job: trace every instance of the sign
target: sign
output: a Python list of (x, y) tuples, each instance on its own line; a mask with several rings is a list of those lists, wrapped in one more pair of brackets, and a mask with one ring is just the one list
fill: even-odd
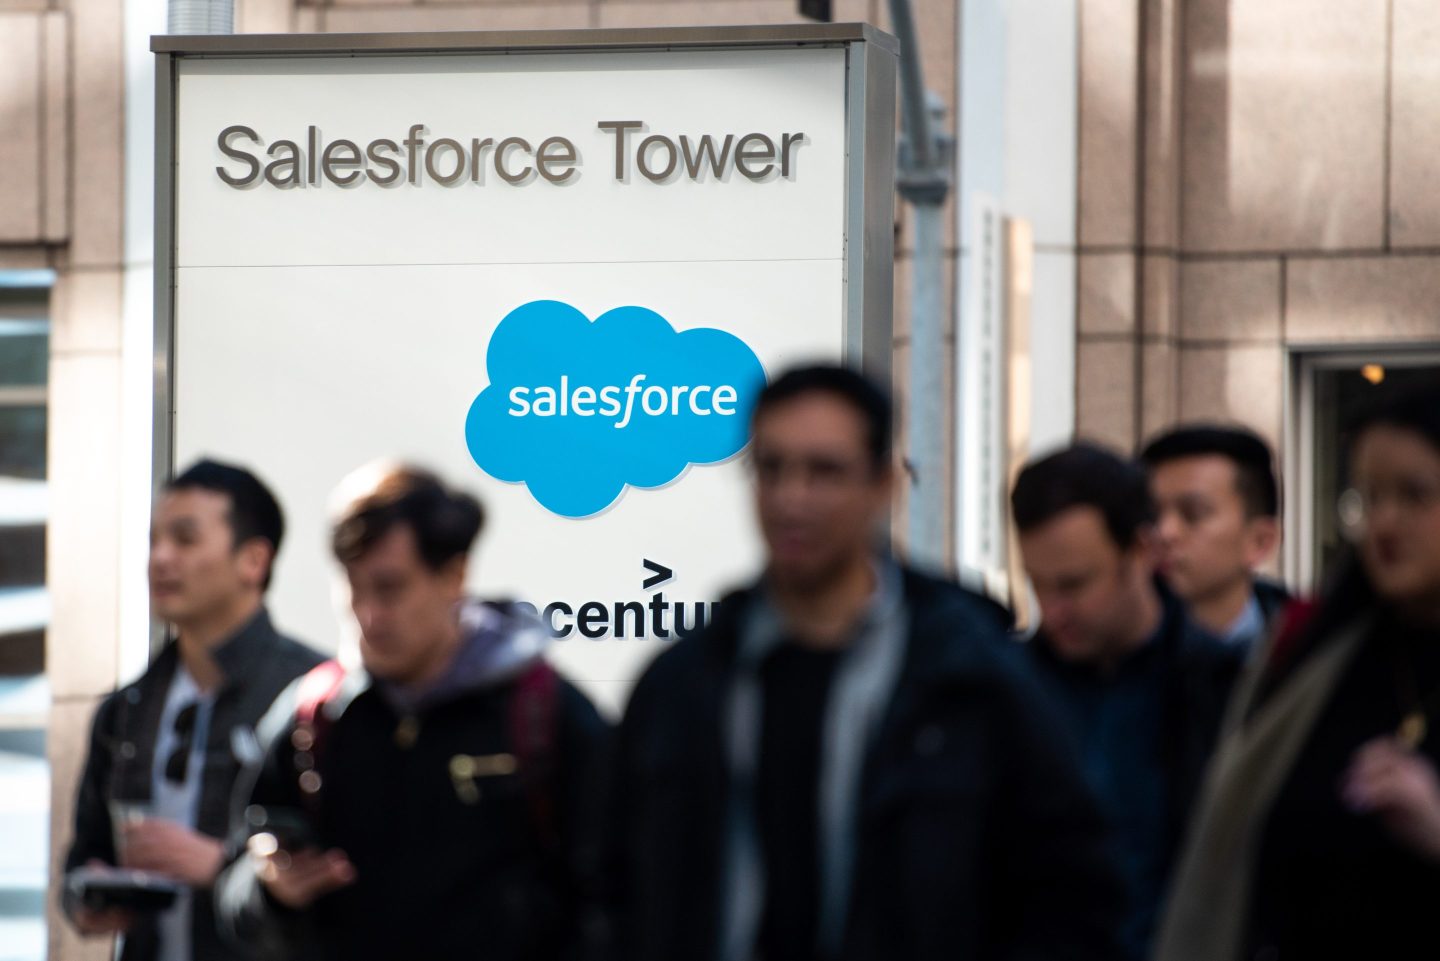
[(524, 600), (552, 626), (556, 663), (611, 708), (660, 645), (701, 625), (721, 593), (753, 576), (761, 557), (743, 462), (750, 410), (767, 377), (798, 361), (849, 358), (883, 375), (889, 370), (895, 42), (865, 26), (503, 34), (158, 38), (161, 134), (157, 268), (157, 479), (204, 454), (248, 464), (276, 488), (291, 522), (269, 600), (278, 623), (310, 642), (333, 647), (349, 622), (327, 547), (327, 498), (343, 474), (378, 457), (414, 460), (482, 498), (489, 517), (471, 568), (476, 592)]

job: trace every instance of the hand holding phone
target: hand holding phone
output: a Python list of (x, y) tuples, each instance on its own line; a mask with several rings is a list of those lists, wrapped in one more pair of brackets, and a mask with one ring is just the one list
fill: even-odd
[(172, 879), (144, 871), (93, 864), (71, 871), (66, 878), (67, 889), (78, 907), (77, 924), (84, 930), (88, 925), (94, 934), (123, 929), (119, 925), (129, 926), (130, 916), (161, 911), (173, 905), (180, 891), (179, 885)]

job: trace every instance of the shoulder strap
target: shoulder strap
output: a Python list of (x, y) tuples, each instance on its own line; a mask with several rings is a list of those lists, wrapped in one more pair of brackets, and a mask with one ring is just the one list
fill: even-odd
[(539, 658), (515, 680), (509, 704), (509, 736), (534, 826), (543, 845), (550, 849), (558, 848), (560, 841), (555, 799), (556, 756), (557, 751), (560, 689), (559, 676), (545, 658)]
[(339, 691), (346, 677), (345, 668), (336, 660), (332, 659), (319, 664), (303, 677), (298, 687), (294, 730), (291, 736), (295, 765), (301, 796), (306, 806), (312, 810), (318, 808), (321, 779), (317, 769), (320, 755), (330, 724), (330, 718), (322, 709)]
[(336, 659), (330, 659), (316, 666), (303, 676), (297, 691), (296, 717), (299, 723), (314, 725), (322, 706), (337, 693), (345, 675), (345, 670)]

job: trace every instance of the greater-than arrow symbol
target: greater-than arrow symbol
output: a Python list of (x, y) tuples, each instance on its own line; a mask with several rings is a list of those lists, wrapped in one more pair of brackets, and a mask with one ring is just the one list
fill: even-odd
[(642, 559), (642, 563), (646, 570), (653, 572), (653, 576), (646, 578), (642, 583), (642, 589), (647, 590), (664, 583), (673, 578), (674, 574), (670, 568), (648, 559)]

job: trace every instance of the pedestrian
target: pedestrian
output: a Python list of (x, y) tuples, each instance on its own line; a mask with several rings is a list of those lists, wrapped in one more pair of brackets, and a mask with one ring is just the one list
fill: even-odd
[(1440, 949), (1431, 912), (1440, 900), (1440, 592), (1440, 391), (1434, 389), (1393, 398), (1361, 417), (1349, 438), (1351, 491), (1342, 497), (1342, 512), (1353, 526), (1354, 549), (1315, 606), (1294, 605), (1276, 635), (1250, 664), (1227, 720), (1226, 732), (1201, 805), (1160, 941), (1160, 961), (1384, 958), (1388, 961), (1435, 958)]
[(768, 558), (757, 583), (723, 600), (707, 630), (666, 648), (641, 679), (628, 705), (619, 740), (611, 842), (617, 959), (628, 961), (815, 961), (929, 961), (933, 959), (1109, 959), (1120, 906), (1098, 811), (1000, 609), (975, 594), (897, 563), (881, 545), (894, 490), (890, 403), (882, 391), (859, 374), (839, 367), (808, 367), (784, 373), (764, 390), (753, 411), (751, 452), (757, 515)]
[(1252, 431), (1237, 426), (1184, 425), (1150, 440), (1141, 453), (1156, 504), (1160, 571), (1198, 625), (1223, 640), (1247, 648), (1254, 646), (1291, 599), (1283, 586), (1257, 573), (1273, 557), (1280, 541), (1279, 490), (1268, 445)]
[(1127, 885), (1130, 903), (1123, 930), (1125, 958), (1146, 959), (1182, 836), (1218, 732), (1225, 703), (1240, 668), (1242, 652), (1207, 635), (1189, 620), (1182, 604), (1156, 577), (1154, 514), (1142, 468), (1099, 446), (1081, 443), (1035, 461), (1020, 471), (1011, 496), (1023, 565), (1039, 603), (1041, 623), (1029, 647), (1080, 752), (1087, 779), (1099, 797), (1113, 832), (1116, 856)]
[[(76, 803), (73, 840), (64, 864), (72, 882), (66, 884), (65, 911), (79, 932), (88, 935), (123, 934), (122, 961), (224, 961), (238, 954), (218, 941), (209, 892), (222, 860), (234, 787), (241, 768), (258, 751), (253, 728), (284, 686), (323, 660), (316, 652), (276, 632), (263, 603), (284, 529), (281, 508), (265, 484), (243, 468), (202, 459), (167, 484), (153, 509), (148, 573), (153, 616), (169, 624), (175, 635), (139, 679), (106, 698), (98, 709)], [(100, 895), (100, 888), (133, 884), (134, 878), (94, 868), (119, 865), (178, 883), (181, 892), (173, 905), (160, 912), (124, 910)]]
[(593, 877), (597, 770), (604, 762), (606, 727), (588, 700), (544, 659), (550, 636), (537, 619), (515, 604), (475, 600), (466, 594), (469, 555), (483, 523), (480, 503), (416, 466), (376, 464), (344, 483), (332, 532), (332, 551), (344, 570), (359, 637), (360, 670), (324, 664), (283, 694), (262, 728), (267, 751), (248, 795), (247, 821), (254, 834), (218, 886), (219, 915), (226, 934), (273, 954), (342, 961), (480, 958), (510, 961), (560, 959), (581, 945), (587, 877)]

